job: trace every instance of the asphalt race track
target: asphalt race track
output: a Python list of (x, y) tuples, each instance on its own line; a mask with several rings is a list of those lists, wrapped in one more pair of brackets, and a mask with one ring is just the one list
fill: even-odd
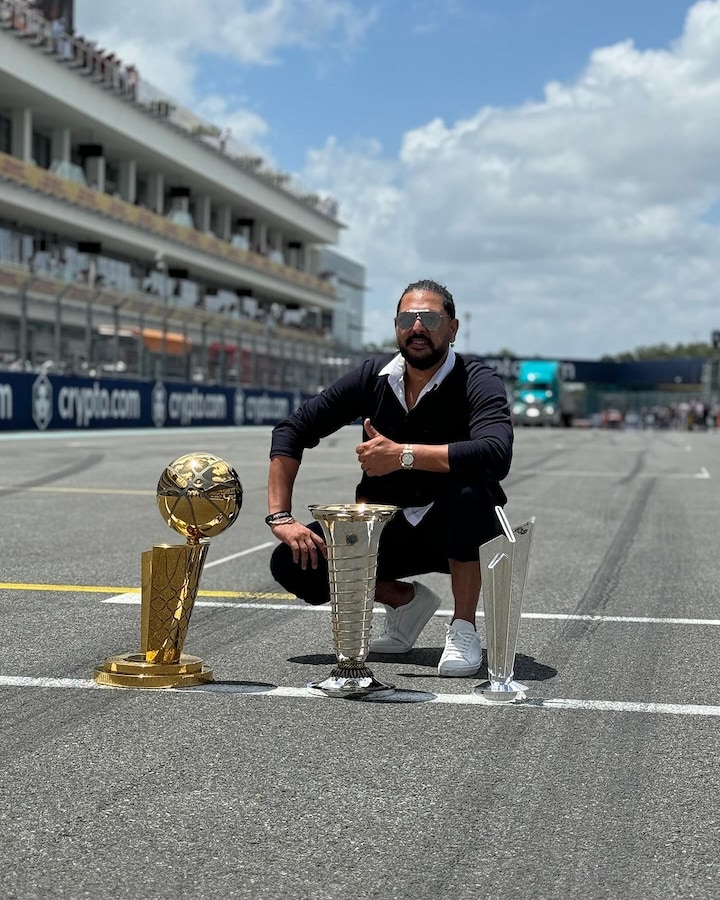
[[(525, 702), (498, 707), (483, 705), (472, 689), (487, 676), (441, 680), (435, 672), (451, 607), (448, 576), (424, 578), (447, 602), (405, 657), (369, 657), (375, 676), (399, 688), (389, 699), (351, 701), (312, 696), (304, 684), (327, 677), (334, 660), (328, 608), (309, 608), (281, 590), (267, 571), (273, 538), (263, 521), (269, 428), (0, 435), (0, 723), (0, 895), (4, 898), (247, 898), (251, 900), (478, 900), (482, 898), (716, 898), (720, 889), (720, 785), (719, 560), (720, 433), (519, 429), (512, 472), (505, 483), (511, 524), (537, 518), (514, 676), (529, 687)], [(199, 688), (146, 690), (100, 687), (92, 680), (93, 667), (109, 656), (139, 650), (140, 553), (157, 543), (183, 543), (163, 522), (154, 499), (158, 478), (170, 460), (199, 449), (227, 458), (244, 482), (244, 502), (238, 521), (211, 544), (184, 650), (213, 668), (215, 683)], [(296, 489), (296, 516), (311, 503), (351, 502), (358, 471), (354, 450), (361, 431), (348, 428), (307, 454)]]

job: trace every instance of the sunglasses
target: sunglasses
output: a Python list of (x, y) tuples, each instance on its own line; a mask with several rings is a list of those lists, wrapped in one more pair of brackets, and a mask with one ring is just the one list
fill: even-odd
[(430, 310), (410, 310), (398, 313), (395, 319), (395, 326), (401, 330), (408, 330), (412, 328), (417, 320), (419, 319), (423, 327), (430, 331), (436, 330), (440, 325), (445, 316), (438, 312)]

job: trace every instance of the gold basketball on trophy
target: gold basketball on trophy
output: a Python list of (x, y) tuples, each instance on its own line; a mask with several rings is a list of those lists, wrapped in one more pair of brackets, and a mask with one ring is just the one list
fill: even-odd
[(242, 506), (243, 488), (236, 471), (224, 460), (208, 452), (196, 452), (183, 455), (169, 464), (160, 477), (157, 488), (157, 503), (162, 516), (169, 526), (192, 541), (213, 537), (224, 531), (234, 523)]

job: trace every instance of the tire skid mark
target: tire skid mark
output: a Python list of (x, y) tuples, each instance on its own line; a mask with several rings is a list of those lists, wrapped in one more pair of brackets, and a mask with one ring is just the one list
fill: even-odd
[[(572, 612), (575, 615), (603, 612), (614, 598), (618, 588), (620, 578), (639, 526), (644, 517), (649, 500), (656, 484), (656, 478), (651, 478), (641, 482), (638, 491), (634, 494), (630, 505), (618, 527), (614, 537), (585, 592)], [(567, 623), (561, 630), (560, 639), (570, 650), (571, 655), (574, 651), (571, 646), (582, 636), (586, 636), (598, 628), (598, 621), (589, 620), (581, 621), (576, 620)]]
[(76, 457), (73, 462), (61, 468), (51, 472), (47, 472), (42, 475), (11, 487), (0, 487), (0, 492), (4, 496), (20, 493), (31, 488), (46, 486), (62, 479), (78, 473), (87, 471), (101, 462), (105, 457), (105, 452), (93, 452), (80, 457)]
[(512, 467), (510, 473), (503, 482), (503, 488), (511, 490), (518, 484), (529, 479), (538, 477), (537, 469), (542, 467), (548, 463), (557, 462), (558, 456), (558, 452), (555, 450), (542, 456), (532, 462), (530, 471), (523, 472), (522, 468), (515, 472)]

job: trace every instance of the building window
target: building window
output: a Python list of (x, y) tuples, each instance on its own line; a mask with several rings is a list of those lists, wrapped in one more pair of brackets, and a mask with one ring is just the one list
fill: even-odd
[(33, 132), (32, 151), (32, 155), (34, 163), (41, 168), (48, 169), (51, 163), (51, 142), (49, 138), (37, 132)]
[(11, 119), (0, 114), (0, 152), (11, 154)]

